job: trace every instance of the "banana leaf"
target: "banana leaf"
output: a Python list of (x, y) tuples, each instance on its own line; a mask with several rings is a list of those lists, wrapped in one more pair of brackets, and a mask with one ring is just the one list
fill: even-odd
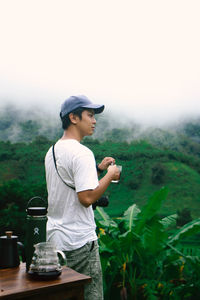
[(164, 247), (165, 249), (167, 238), (168, 240), (168, 236), (165, 230), (158, 217), (156, 216), (154, 216), (146, 225), (143, 235), (143, 239), (144, 247), (148, 252), (154, 255), (155, 255), (161, 251)]
[(103, 226), (108, 227), (112, 227), (117, 228), (118, 226), (116, 222), (111, 218), (110, 217), (104, 210), (103, 208), (99, 207), (97, 207), (95, 213), (95, 218), (98, 222), (100, 224)]
[(133, 252), (136, 245), (141, 242), (140, 239), (142, 239), (138, 236), (132, 231), (127, 231), (127, 232), (121, 235), (119, 235), (119, 247), (118, 251), (124, 256), (124, 255), (126, 256)]
[(177, 214), (173, 214), (173, 215), (168, 216), (160, 220), (160, 222), (166, 230), (168, 227), (176, 225)]
[(125, 212), (123, 216), (122, 221), (124, 222), (124, 226), (127, 231), (132, 231), (133, 228), (135, 224), (134, 223), (136, 219), (137, 221), (137, 216), (140, 212), (140, 209), (136, 206), (138, 205), (134, 204), (128, 208)]
[(99, 240), (100, 250), (101, 253), (104, 252), (114, 253), (115, 251), (115, 245), (117, 241), (118, 243), (118, 239), (112, 239), (114, 238), (110, 235), (106, 233), (105, 234), (104, 236), (103, 234)]
[(195, 234), (200, 232), (200, 218), (198, 218), (188, 223), (183, 226), (172, 235), (169, 238), (168, 243), (172, 243), (180, 241), (182, 238), (194, 235)]
[(149, 200), (147, 204), (143, 207), (140, 213), (138, 214), (136, 222), (136, 226), (135, 226), (134, 230), (136, 234), (142, 234), (142, 232), (145, 226), (146, 222), (152, 218), (159, 210), (163, 201), (165, 200), (168, 193), (168, 190), (165, 186), (158, 191), (157, 190)]

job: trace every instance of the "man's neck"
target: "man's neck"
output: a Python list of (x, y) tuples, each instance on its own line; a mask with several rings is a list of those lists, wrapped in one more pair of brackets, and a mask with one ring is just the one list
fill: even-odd
[(79, 143), (82, 139), (78, 133), (74, 130), (70, 130), (68, 129), (66, 130), (65, 130), (62, 137), (61, 136), (61, 140), (72, 139), (74, 139), (78, 141)]

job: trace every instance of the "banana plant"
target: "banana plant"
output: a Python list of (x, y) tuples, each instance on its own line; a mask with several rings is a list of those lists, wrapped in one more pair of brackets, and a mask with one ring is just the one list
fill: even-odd
[[(116, 291), (121, 289), (121, 299), (126, 299), (128, 294), (131, 299), (136, 299), (138, 293), (148, 294), (149, 299), (160, 292), (149, 287), (146, 282), (158, 282), (158, 285), (153, 285), (157, 290), (161, 280), (168, 280), (168, 277), (177, 275), (181, 278), (180, 270), (187, 259), (192, 263), (200, 265), (197, 258), (191, 257), (186, 257), (176, 246), (184, 237), (200, 232), (200, 219), (195, 220), (185, 225), (170, 236), (168, 234), (166, 229), (176, 222), (176, 214), (160, 219), (158, 213), (162, 203), (167, 198), (168, 188), (162, 188), (151, 197), (145, 206), (141, 209), (135, 204), (129, 207), (124, 213), (122, 217), (114, 220), (106, 214), (103, 208), (97, 207), (95, 215), (98, 231), (102, 266), (104, 277), (105, 299), (110, 299), (111, 292), (113, 298)], [(167, 291), (170, 293), (171, 284)]]
[[(156, 212), (160, 207), (162, 202), (167, 194), (167, 189), (164, 188), (151, 197), (146, 206), (141, 210), (134, 204), (127, 209), (122, 217), (115, 221), (108, 216), (103, 209), (98, 207), (95, 214), (97, 225), (99, 229), (100, 247), (101, 259), (103, 272), (104, 274), (109, 273), (109, 281), (104, 275), (104, 285), (106, 290), (109, 290), (115, 280), (117, 280), (117, 284), (124, 288), (126, 280), (128, 279), (128, 283), (133, 289), (135, 276), (142, 270), (141, 265), (144, 265), (144, 261), (148, 259), (145, 254), (149, 252), (145, 250), (149, 248), (154, 255), (157, 250), (158, 252), (158, 247), (161, 243), (161, 239), (165, 236), (162, 230), (162, 224), (159, 224), (158, 218), (154, 216)], [(132, 269), (132, 264), (135, 264), (135, 270)], [(136, 261), (140, 262), (137, 265)]]

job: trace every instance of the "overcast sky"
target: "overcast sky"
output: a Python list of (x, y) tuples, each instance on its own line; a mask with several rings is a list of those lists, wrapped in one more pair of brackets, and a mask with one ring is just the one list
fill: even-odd
[(143, 122), (162, 122), (175, 120), (188, 115), (200, 116), (200, 0), (189, 0), (77, 0), (0, 0), (0, 100), (2, 104), (11, 101), (16, 103), (39, 104), (59, 110), (61, 104), (65, 98), (71, 95), (84, 94), (97, 103), (104, 103), (108, 111), (117, 111), (124, 119), (128, 116)]

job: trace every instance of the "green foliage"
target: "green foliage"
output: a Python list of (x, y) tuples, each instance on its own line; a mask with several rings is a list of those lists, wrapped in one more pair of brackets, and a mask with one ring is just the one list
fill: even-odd
[[(169, 190), (167, 198), (161, 207), (160, 213), (163, 217), (171, 214), (175, 214), (179, 208), (189, 207), (192, 219), (198, 217), (199, 213), (196, 207), (199, 207), (200, 183), (200, 160), (184, 154), (166, 150), (161, 150), (154, 147), (145, 141), (137, 141), (129, 143), (113, 143), (106, 141), (101, 143), (97, 140), (87, 138), (82, 142), (86, 145), (93, 151), (98, 163), (105, 156), (114, 156), (117, 162), (123, 166), (121, 178), (119, 184), (111, 184), (105, 193), (109, 198), (109, 205), (105, 210), (110, 216), (121, 216), (126, 209), (134, 204), (145, 206), (148, 200), (148, 196), (164, 185), (168, 187)], [(0, 142), (0, 206), (1, 210), (0, 215), (2, 218), (4, 210), (13, 203), (18, 207), (20, 212), (24, 212), (27, 201), (32, 197), (37, 195), (47, 199), (44, 165), (44, 160), (46, 152), (54, 142), (47, 139), (46, 137), (38, 135), (31, 143), (21, 143)], [(152, 183), (152, 168), (156, 166), (158, 170), (164, 168), (164, 175), (162, 178), (162, 183)], [(16, 230), (20, 232), (19, 224), (16, 220)], [(4, 234), (5, 226), (0, 227), (1, 234)]]
[(124, 212), (123, 216), (114, 220), (107, 215), (102, 208), (97, 208), (95, 214), (98, 230), (100, 249), (104, 279), (105, 299), (121, 299), (122, 295), (127, 295), (127, 299), (196, 299), (195, 297), (200, 294), (200, 258), (195, 256), (189, 256), (179, 251), (178, 245), (185, 236), (191, 236), (200, 231), (200, 224), (199, 219), (190, 222), (172, 234), (167, 230), (175, 221), (176, 215), (171, 216), (161, 219), (158, 215), (161, 205), (166, 199), (168, 190), (163, 188), (152, 195), (146, 206), (140, 210), (135, 204), (131, 206)]
[(128, 140), (131, 136), (132, 134), (131, 130), (127, 130), (126, 128), (121, 129), (119, 128), (114, 128), (111, 130), (107, 130), (105, 134), (106, 141), (107, 140), (108, 140), (112, 142), (124, 142)]
[(1, 234), (5, 235), (5, 231), (11, 230), (14, 234), (15, 235), (19, 236), (19, 240), (24, 241), (25, 233), (26, 227), (25, 229), (26, 224), (25, 219), (26, 221), (26, 214), (25, 210), (21, 210), (18, 206), (13, 203), (9, 203), (6, 208), (0, 211), (0, 222)]
[[(111, 143), (106, 141), (99, 144), (86, 144), (92, 149), (98, 162), (105, 156), (112, 156), (116, 158), (117, 163), (121, 164), (123, 167), (121, 178), (119, 185), (110, 185), (106, 193), (110, 199), (110, 203), (106, 211), (113, 216), (118, 216), (130, 205), (134, 203), (142, 205), (145, 205), (148, 195), (160, 188), (163, 185), (168, 186), (169, 192), (167, 200), (162, 207), (161, 214), (166, 215), (175, 213), (180, 208), (190, 207), (192, 218), (198, 217), (199, 212), (196, 208), (199, 206), (200, 182), (200, 160), (191, 156), (169, 150), (162, 150), (154, 147), (145, 141), (136, 141), (129, 144), (125, 143)], [(155, 165), (158, 171), (161, 170), (161, 172), (154, 173), (157, 181), (152, 183), (152, 178), (153, 174), (152, 169)]]
[(39, 135), (39, 131), (40, 127), (39, 123), (36, 121), (30, 120), (26, 120), (28, 121), (20, 122), (19, 125), (20, 130), (19, 139), (20, 141), (24, 141), (30, 142), (32, 141), (32, 137), (35, 136)]
[(188, 135), (186, 136), (200, 137), (200, 126), (199, 122), (189, 122), (185, 124), (184, 127), (184, 132)]
[(191, 212), (189, 208), (185, 208), (181, 210), (179, 208), (177, 211), (177, 226), (182, 226), (187, 223), (191, 221), (192, 221)]
[(140, 209), (138, 208), (136, 204), (134, 204), (131, 206), (125, 211), (123, 219), (124, 223), (124, 228), (128, 231), (132, 231), (134, 224), (134, 223), (136, 219), (138, 214), (140, 213)]
[(179, 229), (172, 235), (170, 237), (168, 241), (169, 244), (176, 242), (180, 241), (179, 240), (189, 236), (193, 235), (197, 233), (199, 233), (200, 223), (200, 218), (198, 218), (186, 224)]
[(152, 183), (155, 184), (163, 184), (164, 182), (165, 173), (165, 169), (163, 165), (161, 163), (157, 162), (153, 167), (152, 165)]
[(29, 199), (37, 195), (47, 199), (46, 183), (44, 169), (44, 158), (47, 150), (51, 143), (46, 139), (39, 136), (36, 140), (29, 144), (22, 143), (12, 144), (9, 142), (0, 142), (0, 220), (0, 234), (3, 235), (6, 230), (12, 230), (16, 236), (18, 235), (22, 242), (25, 235), (25, 227), (26, 205)]
[(145, 205), (140, 213), (138, 220), (136, 224), (135, 231), (137, 233), (141, 233), (146, 223), (152, 220), (152, 218), (155, 214), (160, 208), (163, 200), (166, 198), (168, 191), (166, 188), (162, 188), (161, 190), (155, 192), (146, 205)]

